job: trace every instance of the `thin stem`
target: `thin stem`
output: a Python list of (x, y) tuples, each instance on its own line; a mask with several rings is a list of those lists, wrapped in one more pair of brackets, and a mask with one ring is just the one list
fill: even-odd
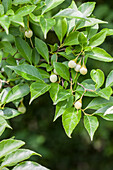
[(30, 37), (30, 42), (33, 49), (34, 47), (34, 46), (31, 38)]

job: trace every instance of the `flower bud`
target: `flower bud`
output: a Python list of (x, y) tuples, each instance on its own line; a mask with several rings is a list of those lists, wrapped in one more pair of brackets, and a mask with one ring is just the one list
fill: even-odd
[(53, 84), (54, 83), (57, 81), (57, 75), (56, 74), (52, 74), (51, 76), (50, 74), (50, 80)]
[(31, 38), (33, 35), (33, 34), (32, 30), (27, 30), (29, 31), (25, 31), (25, 35), (27, 38)]
[(76, 62), (74, 60), (70, 60), (68, 63), (69, 68), (75, 68), (76, 66)]
[(57, 75), (59, 74), (57, 72), (54, 68), (53, 72)]
[(82, 102), (80, 98), (79, 100), (75, 102), (74, 107), (77, 109), (81, 109), (82, 105)]
[(80, 69), (80, 73), (83, 75), (87, 74), (87, 69), (85, 65), (83, 65)]
[(78, 63), (77, 65), (76, 63), (76, 67), (73, 69), (77, 72), (79, 72), (81, 67), (81, 59)]

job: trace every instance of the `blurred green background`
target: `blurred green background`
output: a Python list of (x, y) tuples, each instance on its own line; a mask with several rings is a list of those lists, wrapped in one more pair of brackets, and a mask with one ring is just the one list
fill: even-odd
[[(33, 150), (40, 153), (44, 157), (40, 158), (34, 156), (32, 159), (45, 166), (53, 170), (113, 170), (113, 122), (108, 122), (99, 117), (100, 125), (95, 135), (93, 143), (91, 142), (87, 133), (83, 126), (83, 119), (74, 131), (71, 140), (67, 137), (62, 126), (62, 122), (61, 117), (53, 123), (53, 120), (55, 109), (50, 98), (48, 92), (34, 101), (30, 106), (28, 105), (29, 101), (29, 96), (26, 96), (24, 100), (24, 104), (27, 110), (25, 114), (11, 120), (10, 121), (12, 128), (13, 126), (13, 131), (7, 129), (1, 138), (6, 138), (14, 136), (18, 139), (24, 140), (26, 143), (25, 147)], [(96, 0), (96, 8), (93, 14), (98, 18), (108, 21), (108, 24), (100, 26), (100, 29), (107, 27), (113, 29), (113, 0)], [(94, 68), (99, 68), (103, 70), (106, 76), (113, 68), (113, 63), (109, 63), (107, 64), (102, 62), (96, 61), (89, 59), (87, 66), (89, 69), (89, 71)], [(113, 56), (113, 36), (107, 38), (104, 44), (102, 44), (102, 48), (103, 48)], [(55, 13), (62, 8), (66, 8), (71, 2), (71, 0), (64, 0), (66, 1), (51, 12)], [(51, 40), (56, 41), (55, 36), (49, 33), (48, 39), (45, 41), (50, 42)], [(76, 2), (78, 6), (82, 3), (88, 1), (81, 0), (77, 0)], [(35, 26), (31, 25), (32, 28), (35, 32), (36, 30)]]

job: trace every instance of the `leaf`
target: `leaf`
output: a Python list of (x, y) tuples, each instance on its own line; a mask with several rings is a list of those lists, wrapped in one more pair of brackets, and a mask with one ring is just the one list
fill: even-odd
[(26, 84), (19, 84), (15, 86), (14, 86), (9, 93), (8, 92), (7, 98), (5, 102), (8, 103), (20, 98), (21, 98), (25, 96), (29, 93), (29, 86)]
[(30, 89), (31, 94), (31, 98), (29, 103), (31, 104), (32, 101), (38, 97), (45, 93), (49, 90), (51, 86), (45, 83), (41, 82), (35, 82), (31, 84)]
[(87, 39), (84, 34), (85, 33), (80, 32), (78, 38), (78, 40), (80, 44), (83, 48), (87, 45), (88, 41), (87, 43)]
[(27, 161), (25, 161), (21, 163), (16, 165), (12, 170), (21, 170), (19, 169), (26, 170), (48, 170), (48, 169), (44, 167), (39, 164), (38, 164), (35, 162)]
[(103, 43), (106, 37), (106, 32), (102, 31), (104, 32), (100, 32), (93, 36), (89, 41), (89, 46), (94, 47), (98, 46)]
[(6, 100), (8, 95), (11, 90), (11, 89), (12, 88), (8, 87), (4, 89), (3, 89), (0, 95), (0, 102), (1, 104), (5, 104)]
[(90, 27), (86, 27), (87, 35), (88, 40), (89, 39), (94, 36), (97, 32), (99, 28), (99, 25), (97, 24), (95, 25)]
[[(55, 23), (54, 28), (56, 35), (57, 35), (60, 42), (61, 44), (63, 39), (63, 38), (65, 35), (67, 31), (67, 20), (64, 18), (58, 18), (56, 21), (56, 25)], [(59, 28), (60, 28), (60, 29), (59, 30)]]
[(71, 32), (66, 38), (64, 41), (63, 47), (64, 46), (75, 45), (79, 44), (78, 38), (79, 34), (79, 32), (77, 31), (73, 32)]
[(47, 38), (47, 34), (50, 29), (55, 25), (55, 20), (51, 18), (47, 19), (43, 17), (42, 18), (41, 16), (40, 21), (41, 28), (44, 34), (44, 38), (46, 39)]
[(4, 7), (1, 3), (0, 6), (0, 16), (4, 14)]
[(109, 114), (113, 114), (113, 106), (112, 106), (106, 110), (104, 114), (104, 116), (108, 115)]
[(1, 158), (16, 150), (25, 144), (26, 143), (20, 140), (9, 139), (5, 139), (6, 140), (2, 140), (0, 143), (0, 158)]
[(40, 157), (40, 154), (37, 154), (37, 153), (27, 149), (19, 149), (9, 154), (4, 158), (2, 163), (1, 166), (2, 167), (9, 166), (13, 166), (17, 164), (17, 163), (27, 159), (33, 155), (39, 155)]
[(53, 18), (57, 17), (70, 18), (84, 19), (86, 19), (86, 17), (79, 11), (73, 10), (75, 9), (68, 8), (63, 10), (62, 10), (55, 15), (54, 14)]
[(110, 56), (112, 55), (110, 55), (104, 50), (98, 47), (96, 47), (91, 50), (93, 51), (87, 52), (86, 51), (86, 56), (93, 59), (105, 62), (112, 62), (113, 61), (113, 57)]
[(5, 107), (4, 109), (0, 109), (0, 116), (1, 116), (5, 119), (10, 119), (19, 115), (21, 114), (23, 114), (18, 111), (12, 108), (7, 108)]
[(9, 53), (12, 55), (14, 55), (16, 52), (16, 50), (14, 49), (9, 41), (2, 41), (0, 42), (1, 50), (2, 48), (4, 52)]
[(78, 9), (81, 13), (83, 13), (84, 16), (90, 16), (93, 11), (95, 7), (95, 4), (97, 3), (93, 2), (85, 2), (87, 3), (83, 3)]
[(112, 86), (113, 86), (113, 69), (108, 75), (106, 81), (105, 87)]
[(9, 19), (10, 21), (18, 24), (22, 26), (23, 28), (24, 26), (23, 17), (19, 15), (12, 15), (14, 16), (10, 16)]
[(31, 0), (13, 0), (13, 4), (15, 5), (24, 4), (31, 3)]
[(71, 138), (71, 135), (73, 131), (79, 122), (81, 118), (81, 111), (79, 110), (77, 114), (77, 110), (74, 109), (76, 108), (71, 107), (73, 108), (71, 108), (65, 109), (67, 110), (63, 113), (62, 120), (63, 126), (68, 137)]
[(44, 42), (38, 38), (35, 38), (35, 46), (39, 54), (49, 63), (49, 55), (48, 48), (45, 42)]
[(12, 4), (12, 0), (2, 0), (2, 4), (4, 7), (5, 14), (10, 8), (11, 10)]
[(28, 15), (32, 12), (33, 12), (36, 7), (35, 5), (27, 5), (25, 6), (24, 6), (18, 9), (15, 13), (17, 15), (24, 16)]
[(70, 77), (69, 71), (67, 67), (63, 64), (62, 63), (54, 62), (54, 67), (56, 71), (58, 74), (59, 75), (63, 78), (69, 81)]
[(99, 125), (98, 119), (94, 116), (92, 116), (84, 115), (84, 125), (90, 136), (92, 142), (94, 134), (97, 129)]
[(44, 70), (38, 68), (38, 70), (43, 79), (46, 78), (50, 78), (50, 77), (49, 73)]
[(26, 41), (19, 37), (16, 37), (15, 40), (16, 46), (23, 58), (24, 57), (31, 65), (32, 59), (32, 50), (28, 43)]
[(0, 117), (0, 136), (1, 136), (3, 132), (4, 132), (6, 127), (12, 129), (10, 125), (9, 126), (5, 119), (1, 116)]
[(112, 106), (113, 104), (113, 97), (109, 97), (111, 98), (108, 100), (104, 99), (100, 97), (96, 98), (94, 98), (88, 105), (85, 109), (95, 109), (96, 110), (101, 108), (105, 106)]
[(68, 60), (72, 60), (75, 59), (75, 56), (72, 54), (67, 55), (65, 52), (58, 52), (58, 54), (62, 56)]
[(5, 16), (0, 17), (0, 24), (5, 30), (8, 35), (9, 31), (9, 29), (8, 31), (10, 24), (10, 23), (9, 19), (7, 15), (3, 15)]
[(99, 69), (95, 70), (93, 69), (90, 74), (93, 81), (96, 83), (95, 88), (97, 89), (103, 85), (105, 77), (104, 78), (104, 73)]
[(47, 4), (43, 7), (42, 11), (42, 14), (45, 14), (43, 13), (47, 12), (56, 7), (65, 1), (63, 0), (45, 0), (45, 4)]
[(36, 49), (34, 48), (32, 51), (32, 61), (34, 65), (37, 65), (38, 64), (40, 60), (40, 56)]
[(109, 100), (109, 99), (112, 94), (112, 88), (111, 87), (107, 87), (105, 88), (104, 88), (98, 92), (98, 94), (99, 96), (108, 100)]
[(20, 75), (24, 78), (28, 80), (42, 80), (41, 74), (40, 73), (37, 68), (31, 65), (25, 64), (21, 64), (23, 65), (13, 66), (6, 66), (9, 68), (15, 71), (16, 73), (16, 74)]

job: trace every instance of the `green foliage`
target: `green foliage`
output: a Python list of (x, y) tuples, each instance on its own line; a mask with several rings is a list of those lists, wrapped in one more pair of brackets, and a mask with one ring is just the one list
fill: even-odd
[[(95, 2), (87, 2), (78, 7), (76, 5), (74, 0), (69, 7), (62, 10), (53, 16), (50, 16), (48, 12), (61, 4), (65, 0), (46, 0), (42, 2), (39, 0), (26, 0), (22, 1), (18, 0), (10, 1), (3, 0), (0, 5), (0, 31), (10, 35), (12, 37), (12, 41), (2, 39), (0, 43), (1, 61), (0, 98), (0, 134), (1, 136), (6, 127), (11, 128), (11, 127), (6, 120), (22, 114), (20, 107), (24, 107), (22, 102), (24, 97), (30, 93), (31, 95), (29, 105), (35, 99), (49, 91), (53, 103), (56, 107), (54, 122), (58, 117), (62, 116), (62, 123), (67, 136), (70, 137), (73, 131), (83, 117), (84, 117), (84, 125), (90, 136), (91, 140), (93, 140), (94, 133), (99, 125), (96, 115), (97, 115), (107, 120), (113, 120), (112, 114), (113, 114), (112, 102), (113, 104), (112, 89), (113, 82), (112, 77), (112, 70), (109, 74), (106, 79), (101, 68), (91, 70), (90, 75), (92, 79), (88, 79), (84, 76), (83, 82), (80, 80), (81, 74), (82, 76), (88, 73), (90, 68), (86, 68), (88, 57), (103, 62), (113, 62), (113, 57), (104, 50), (98, 46), (102, 44), (107, 36), (113, 35), (113, 30), (105, 28), (98, 32), (98, 25), (106, 22), (92, 17), (92, 13), (95, 6)], [(1, 168), (8, 167), (12, 167), (14, 170), (19, 169), (31, 169), (38, 168), (41, 166), (36, 163), (28, 161), (23, 161), (34, 155), (40, 155), (33, 151), (26, 149), (19, 149), (25, 143), (17, 140), (13, 139), (7, 139), (0, 142)], [(59, 41), (55, 42), (48, 42), (47, 38), (49, 35), (50, 30), (57, 36)], [(85, 96), (87, 96), (92, 99), (85, 108), (83, 104)], [(7, 107), (7, 103), (12, 103), (15, 105), (15, 109)], [(31, 30), (33, 24), (36, 26), (38, 30)], [(88, 109), (90, 109), (91, 113), (88, 113)], [(79, 106), (75, 106), (77, 102)]]

